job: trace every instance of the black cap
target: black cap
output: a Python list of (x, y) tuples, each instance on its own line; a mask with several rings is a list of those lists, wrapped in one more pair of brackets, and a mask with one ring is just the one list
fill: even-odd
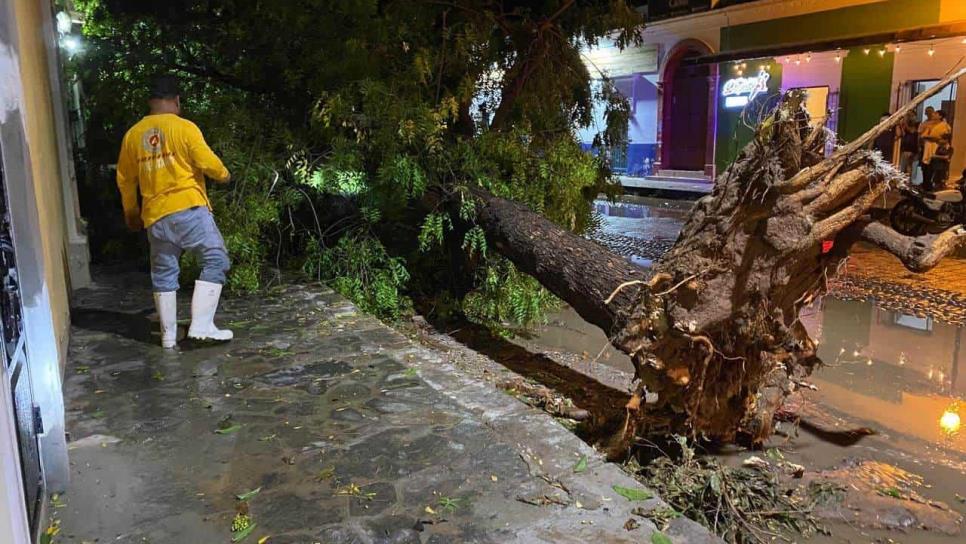
[(172, 75), (159, 75), (152, 80), (150, 94), (150, 99), (173, 99), (180, 96), (180, 86), (179, 77)]

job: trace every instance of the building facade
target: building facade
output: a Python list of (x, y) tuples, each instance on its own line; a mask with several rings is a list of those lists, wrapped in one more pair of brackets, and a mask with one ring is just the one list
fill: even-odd
[[(587, 54), (599, 57), (628, 57), (628, 63), (620, 60), (598, 61), (595, 65), (620, 66), (622, 70), (604, 73), (626, 92), (633, 108), (627, 155), (615, 158), (615, 170), (626, 176), (661, 176), (709, 181), (732, 161), (739, 150), (750, 138), (757, 117), (785, 90), (804, 89), (814, 118), (836, 131), (842, 141), (849, 141), (875, 125), (883, 113), (892, 112), (945, 75), (966, 56), (966, 2), (955, 0), (661, 0), (648, 3), (643, 47), (621, 51), (606, 46)], [(966, 95), (951, 88), (925, 104), (944, 110), (953, 125), (955, 155), (950, 171), (959, 173), (966, 164), (966, 121), (955, 123), (955, 110), (964, 111)]]
[(33, 542), (42, 526), (47, 494), (65, 489), (68, 471), (62, 379), (65, 367), (70, 323), (69, 296), (71, 290), (90, 283), (87, 243), (79, 216), (59, 50), (53, 4), (43, 0), (0, 0), (0, 201), (0, 274), (3, 285), (0, 313), (4, 343), (0, 353), (0, 488), (0, 542)]

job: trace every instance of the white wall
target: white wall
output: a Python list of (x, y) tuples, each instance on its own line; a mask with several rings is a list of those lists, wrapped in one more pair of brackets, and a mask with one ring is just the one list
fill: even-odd
[(632, 111), (628, 133), (629, 143), (657, 143), (657, 89), (654, 80), (656, 76), (649, 78), (640, 75), (637, 79), (636, 88), (634, 78), (626, 78), (617, 82), (617, 86), (623, 95), (633, 99), (631, 105)]

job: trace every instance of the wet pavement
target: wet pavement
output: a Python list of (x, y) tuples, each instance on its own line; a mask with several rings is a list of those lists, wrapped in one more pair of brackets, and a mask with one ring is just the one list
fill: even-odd
[[(157, 348), (156, 320), (145, 278), (100, 277), (100, 287), (79, 292), (74, 301), (71, 353), (66, 382), (72, 480), (68, 494), (53, 501), (53, 514), (62, 521), (59, 542), (215, 543), (232, 541), (232, 525), (244, 521), (254, 527), (243, 541), (275, 543), (408, 543), (503, 542), (604, 543), (650, 542), (656, 529), (647, 513), (667, 506), (658, 498), (629, 501), (614, 486), (644, 491), (639, 484), (547, 415), (488, 385), (482, 375), (502, 375), (484, 366), (468, 374), (448, 350), (418, 345), (355, 308), (325, 287), (292, 286), (261, 296), (226, 300), (218, 317), (235, 331), (235, 341), (217, 346), (182, 345), (179, 353)], [(680, 517), (663, 530), (677, 543), (715, 541), (704, 529)], [(181, 296), (181, 316), (187, 316), (188, 295)]]

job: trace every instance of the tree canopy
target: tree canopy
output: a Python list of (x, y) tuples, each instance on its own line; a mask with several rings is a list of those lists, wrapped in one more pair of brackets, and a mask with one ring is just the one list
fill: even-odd
[[(572, 231), (585, 230), (591, 220), (591, 199), (602, 191), (614, 190), (604, 153), (586, 153), (575, 136), (577, 128), (596, 127), (598, 150), (624, 146), (629, 107), (603, 74), (589, 72), (580, 53), (606, 39), (623, 47), (640, 41), (641, 16), (629, 2), (558, 0), (528, 2), (469, 0), (300, 0), (280, 3), (255, 0), (180, 0), (162, 3), (116, 0), (76, 0), (84, 15), (85, 51), (71, 62), (85, 89), (87, 125), (84, 183), (89, 186), (88, 206), (114, 205), (110, 171), (123, 131), (141, 115), (149, 78), (161, 71), (183, 76), (185, 115), (199, 123), (212, 147), (223, 156), (236, 182), (227, 189), (213, 191), (214, 206), (235, 264), (229, 287), (247, 291), (265, 285), (266, 264), (296, 266), (331, 283), (365, 309), (389, 318), (406, 309), (409, 294), (418, 294), (440, 312), (458, 311), (490, 325), (524, 324), (538, 317), (553, 297), (488, 248), (482, 231), (476, 224), (476, 189), (516, 200)], [(117, 221), (107, 213), (91, 221), (100, 257), (111, 258), (121, 251)]]

